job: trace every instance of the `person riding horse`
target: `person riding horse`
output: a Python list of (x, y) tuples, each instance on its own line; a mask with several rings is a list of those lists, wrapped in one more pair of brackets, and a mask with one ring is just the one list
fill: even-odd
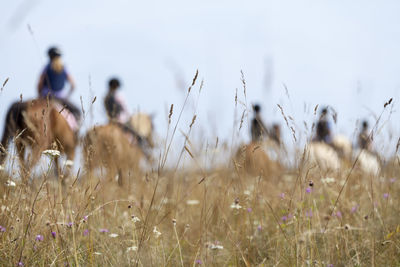
[(332, 137), (330, 123), (328, 119), (328, 110), (329, 109), (325, 108), (321, 111), (320, 117), (317, 123), (316, 134), (313, 141), (319, 142), (323, 142), (327, 144), (332, 145)]
[(253, 142), (257, 142), (262, 141), (262, 140), (267, 134), (267, 129), (264, 124), (260, 114), (261, 109), (260, 105), (256, 104), (253, 106), (254, 116), (254, 117), (251, 122), (251, 130), (250, 128), (251, 133), (251, 137)]
[(106, 112), (110, 122), (115, 124), (121, 128), (125, 132), (129, 134), (137, 141), (141, 144), (142, 140), (141, 136), (134, 130), (130, 124), (130, 115), (125, 103), (124, 99), (120, 93), (119, 90), (121, 86), (121, 82), (116, 78), (111, 78), (108, 83), (108, 90), (107, 94), (104, 99), (104, 104)]
[(358, 145), (360, 149), (364, 149), (370, 151), (371, 149), (371, 145), (372, 141), (369, 133), (369, 126), (367, 121), (363, 121), (362, 123), (362, 127), (361, 131), (358, 136)]
[[(79, 121), (81, 114), (79, 109), (73, 104), (67, 100), (74, 90), (75, 88), (75, 83), (71, 75), (67, 71), (63, 63), (61, 58), (62, 54), (60, 50), (56, 47), (52, 47), (48, 49), (49, 63), (45, 67), (42, 72), (40, 76), (37, 88), (39, 96), (39, 98), (47, 98), (56, 100), (68, 109), (74, 116), (77, 121)], [(70, 89), (66, 94), (65, 85), (68, 82), (70, 85)]]

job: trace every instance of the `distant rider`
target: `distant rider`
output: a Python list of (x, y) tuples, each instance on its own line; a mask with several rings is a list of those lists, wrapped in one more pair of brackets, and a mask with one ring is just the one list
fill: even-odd
[[(61, 58), (62, 52), (56, 47), (52, 47), (48, 50), (49, 62), (45, 67), (40, 76), (39, 81), (37, 88), (38, 92), (40, 98), (47, 98), (54, 99), (58, 101), (70, 111), (75, 117), (79, 122), (80, 118), (80, 111), (77, 107), (67, 100), (74, 90), (75, 86), (74, 81), (71, 76), (67, 71), (65, 67)], [(66, 93), (65, 84), (68, 82), (70, 86), (70, 90)]]
[(371, 149), (371, 140), (369, 132), (369, 126), (367, 121), (363, 121), (362, 124), (362, 128), (358, 136), (358, 145), (360, 149), (364, 149), (370, 151)]
[(111, 123), (113, 123), (120, 127), (121, 129), (130, 134), (141, 144), (141, 137), (133, 129), (131, 125), (129, 120), (130, 118), (130, 114), (127, 107), (123, 97), (119, 91), (121, 84), (118, 78), (111, 78), (108, 83), (108, 90), (107, 94), (104, 99), (104, 103), (107, 115)]
[(327, 144), (332, 145), (332, 139), (330, 123), (328, 119), (328, 112), (327, 108), (324, 108), (321, 112), (320, 117), (317, 123), (316, 134), (314, 141), (323, 142)]
[(267, 134), (267, 129), (264, 124), (261, 117), (260, 113), (261, 109), (260, 105), (256, 104), (253, 106), (254, 116), (254, 117), (251, 122), (251, 137), (253, 142), (257, 142), (262, 141), (262, 140)]

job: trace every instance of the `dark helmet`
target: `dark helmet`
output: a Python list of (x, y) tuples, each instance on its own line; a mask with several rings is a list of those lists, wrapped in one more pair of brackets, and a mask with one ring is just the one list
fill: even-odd
[(368, 122), (369, 121), (364, 120), (362, 123), (362, 127), (365, 129), (367, 129), (369, 127)]
[(258, 104), (254, 104), (253, 107), (254, 112), (258, 113), (259, 111), (260, 113), (261, 108), (262, 107)]
[(322, 115), (326, 115), (328, 112), (328, 108), (326, 107), (324, 107), (321, 111), (320, 115), (321, 114)]
[(61, 56), (62, 54), (60, 49), (56, 47), (50, 47), (48, 50), (48, 55), (50, 59), (52, 59), (58, 56)]
[(115, 78), (111, 78), (108, 83), (110, 89), (111, 88), (116, 89), (120, 87), (121, 83), (120, 83), (119, 79)]

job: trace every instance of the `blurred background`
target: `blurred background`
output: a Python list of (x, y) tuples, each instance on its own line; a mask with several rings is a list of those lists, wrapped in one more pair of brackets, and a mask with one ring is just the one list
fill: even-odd
[[(223, 141), (231, 140), (234, 126), (238, 141), (249, 141), (248, 119), (239, 133), (238, 124), (245, 105), (249, 107), (256, 102), (262, 105), (262, 115), (267, 124), (280, 122), (287, 145), (293, 144), (289, 131), (276, 104), (281, 104), (286, 114), (294, 119), (288, 121), (296, 130), (297, 138), (304, 142), (307, 132), (304, 120), (310, 129), (316, 118), (313, 107), (329, 105), (338, 113), (337, 123), (333, 128), (335, 133), (345, 134), (354, 141), (354, 132), (361, 119), (368, 119), (372, 126), (383, 109), (383, 104), (393, 96), (395, 107), (385, 113), (382, 122), (381, 144), (386, 149), (394, 148), (399, 132), (397, 107), (400, 85), (400, 15), (400, 1), (284, 1), (230, 1), (218, 0), (189, 1), (173, 0), (169, 1), (89, 0), (85, 1), (15, 0), (2, 2), (0, 21), (0, 83), (9, 77), (9, 81), (0, 93), (0, 125), (2, 129), (7, 108), (22, 95), (24, 99), (35, 98), (38, 78), (47, 61), (46, 53), (49, 46), (58, 45), (63, 52), (63, 58), (67, 68), (76, 81), (77, 87), (72, 97), (73, 103), (82, 103), (88, 114), (82, 134), (89, 126), (106, 122), (103, 100), (109, 77), (116, 76), (122, 80), (122, 90), (131, 111), (139, 110), (153, 114), (157, 134), (161, 137), (166, 135), (169, 107), (174, 104), (174, 123), (195, 73), (199, 69), (199, 77), (183, 113), (178, 129), (186, 132), (195, 112), (197, 117), (194, 135), (197, 141), (214, 143), (217, 136)], [(244, 97), (240, 71), (243, 71), (247, 89)], [(201, 80), (205, 80), (202, 92), (198, 93)], [(241, 101), (235, 109), (235, 93)], [(90, 105), (96, 95), (97, 101)]]

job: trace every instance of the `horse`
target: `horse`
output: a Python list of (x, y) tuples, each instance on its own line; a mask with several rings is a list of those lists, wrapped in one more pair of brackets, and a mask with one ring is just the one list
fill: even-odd
[(235, 167), (240, 171), (243, 171), (251, 175), (273, 175), (281, 173), (283, 169), (277, 158), (273, 159), (268, 155), (272, 153), (267, 150), (271, 149), (273, 150), (277, 147), (269, 147), (273, 143), (254, 142), (249, 143), (249, 144), (241, 146), (235, 155), (234, 160)]
[[(77, 121), (71, 123), (73, 115), (66, 110), (56, 100), (40, 99), (33, 99), (33, 100), (14, 102), (7, 112), (1, 143), (0, 156), (0, 166), (4, 163), (10, 141), (13, 137), (14, 140), (23, 174), (24, 179), (28, 176), (31, 170), (37, 163), (43, 151), (49, 149), (56, 149), (66, 154), (68, 160), (73, 162), (75, 155), (75, 149), (78, 142), (77, 135)], [(58, 175), (59, 165), (57, 156), (54, 162)], [(30, 148), (31, 152), (29, 156), (25, 159), (26, 148)]]
[(320, 173), (326, 174), (332, 172), (339, 172), (346, 164), (349, 168), (357, 158), (355, 169), (360, 171), (365, 174), (377, 176), (381, 170), (381, 165), (379, 159), (372, 153), (366, 150), (354, 150), (350, 141), (348, 138), (342, 135), (338, 135), (333, 138), (331, 145), (321, 142), (311, 142), (306, 149), (306, 156), (303, 164), (309, 164), (309, 167), (317, 166)]
[(150, 158), (146, 152), (146, 148), (153, 148), (152, 134), (153, 130), (152, 117), (143, 113), (139, 113), (131, 116), (129, 120), (129, 125), (137, 135), (136, 137), (126, 131), (118, 124), (111, 122), (104, 125), (94, 127), (88, 131), (84, 138), (83, 148), (85, 170), (89, 173), (98, 168), (105, 167), (107, 177), (111, 178), (118, 177), (118, 183), (120, 186), (124, 185), (125, 176), (130, 173), (136, 175), (140, 174), (140, 164), (143, 157)]

